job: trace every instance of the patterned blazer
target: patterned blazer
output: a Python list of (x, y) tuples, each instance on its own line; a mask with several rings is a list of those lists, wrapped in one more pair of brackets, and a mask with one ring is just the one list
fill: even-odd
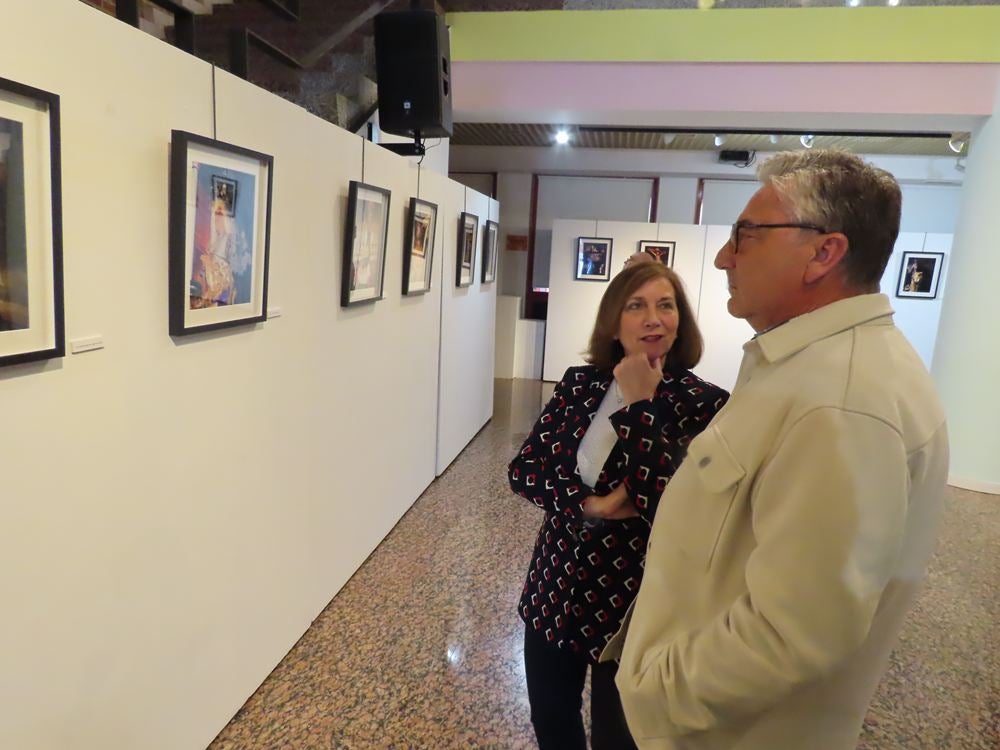
[[(612, 375), (591, 365), (569, 368), (507, 471), (512, 491), (546, 510), (518, 608), (522, 619), (559, 648), (580, 654), (595, 664), (603, 648), (618, 629), (627, 609), (638, 592), (651, 524), (659, 498), (684, 455), (689, 441), (701, 432), (729, 397), (726, 391), (699, 379), (687, 370), (667, 368), (652, 400), (639, 401), (609, 416), (618, 438), (593, 488), (584, 484), (577, 467), (577, 449), (612, 381)], [(589, 494), (606, 495), (622, 481), (640, 516), (621, 520), (584, 519), (581, 505)]]

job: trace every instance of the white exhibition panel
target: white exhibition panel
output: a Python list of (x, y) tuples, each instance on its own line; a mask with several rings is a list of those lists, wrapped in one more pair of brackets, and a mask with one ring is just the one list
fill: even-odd
[[(449, 210), (444, 224), (443, 277), (441, 285), (442, 313), (440, 346), (439, 417), (436, 471), (439, 475), (448, 467), (470, 440), (492, 416), (495, 336), (496, 290), (499, 280), (486, 284), (481, 283), (483, 233), (487, 219), (498, 220), (500, 206), (496, 201), (452, 181), (448, 191)], [(457, 256), (458, 214), (464, 210), (479, 216), (472, 285), (458, 289), (455, 284)]]
[(727, 279), (724, 271), (715, 268), (714, 261), (719, 250), (729, 238), (730, 226), (707, 225), (704, 257), (701, 302), (699, 306), (698, 320), (704, 341), (703, 358), (693, 371), (703, 379), (731, 391), (735, 384), (743, 354), (742, 346), (753, 337), (754, 331), (748, 323), (729, 314), (727, 305), (729, 298)]
[[(665, 224), (655, 225), (639, 222), (556, 220), (554, 228), (543, 380), (558, 381), (568, 366), (581, 364), (601, 296), (607, 287), (607, 282), (574, 281), (573, 276), (577, 238), (581, 236), (611, 237), (613, 241), (612, 276), (621, 270), (625, 258), (635, 250), (639, 239), (677, 240), (675, 267), (691, 296), (705, 344), (703, 357), (694, 371), (702, 378), (730, 391), (735, 384), (742, 356), (742, 347), (755, 334), (749, 324), (730, 315), (727, 306), (729, 296), (725, 273), (713, 267), (716, 254), (729, 238), (730, 226)], [(895, 321), (929, 367), (933, 354), (945, 285), (952, 235), (946, 234), (901, 233), (882, 280), (882, 291), (888, 294), (896, 314)], [(905, 251), (944, 252), (945, 260), (937, 297), (933, 299), (897, 298), (895, 292), (902, 255)]]
[[(952, 238), (951, 234), (926, 234), (901, 231), (880, 283), (880, 290), (889, 296), (895, 314), (894, 319), (897, 325), (914, 347), (929, 370), (932, 363), (948, 270)], [(902, 298), (897, 296), (903, 252), (944, 252), (944, 257), (935, 298)]]
[[(268, 308), (281, 314), (259, 325), (172, 339), (167, 335), (167, 166), (171, 128), (212, 136), (212, 67), (77, 0), (39, 0), (9, 5), (0, 32), (1, 75), (61, 96), (66, 340), (100, 335), (104, 350), (0, 370), (0, 411), (10, 429), (0, 432), (5, 482), (0, 501), (0, 597), (11, 604), (1, 626), (6, 649), (0, 682), (6, 720), (0, 723), (0, 748), (151, 749), (205, 748), (436, 475), (439, 367), (456, 367), (454, 404), (439, 419), (450, 450), (464, 445), (489, 416), (492, 391), (493, 291), (472, 287), (474, 301), (463, 307), (452, 302), (455, 230), (465, 188), (423, 169), (419, 195), (440, 205), (435, 262), (451, 274), (436, 273), (430, 294), (401, 297), (401, 255), (408, 199), (417, 189), (417, 167), (223, 71), (216, 74), (218, 139), (274, 155)], [(392, 190), (384, 300), (344, 310), (338, 305), (348, 182), (353, 178)], [(441, 356), (440, 332), (458, 325), (485, 331), (487, 345), (463, 347), (461, 360)], [(87, 38), (87, 55), (52, 55), (51, 49), (75, 49)], [(468, 193), (485, 219), (488, 199)]]

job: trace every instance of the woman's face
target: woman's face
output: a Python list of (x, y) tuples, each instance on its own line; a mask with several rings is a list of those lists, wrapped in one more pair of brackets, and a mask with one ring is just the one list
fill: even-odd
[(659, 357), (663, 357), (668, 353), (676, 339), (679, 319), (675, 290), (670, 282), (663, 278), (657, 278), (646, 283), (633, 293), (626, 301), (620, 317), (618, 336), (626, 355), (645, 354), (651, 363)]

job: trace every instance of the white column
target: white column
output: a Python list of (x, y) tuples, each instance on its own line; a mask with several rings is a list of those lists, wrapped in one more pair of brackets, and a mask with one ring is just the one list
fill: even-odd
[(1000, 162), (1000, 92), (998, 88), (995, 112), (983, 127), (973, 134), (963, 188), (963, 198), (956, 229), (932, 370), (948, 417), (951, 449), (951, 485), (1000, 495), (1000, 210), (1000, 183), (995, 169)]

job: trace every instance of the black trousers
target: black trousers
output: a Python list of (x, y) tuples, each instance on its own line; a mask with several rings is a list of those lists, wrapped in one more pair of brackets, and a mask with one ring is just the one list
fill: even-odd
[[(587, 746), (581, 712), (583, 692), (588, 662), (583, 656), (563, 651), (547, 641), (544, 635), (526, 626), (524, 642), (524, 657), (531, 718), (540, 750), (586, 750)], [(636, 748), (627, 726), (614, 680), (618, 664), (609, 662), (591, 666), (591, 740), (593, 750), (632, 750)]]

